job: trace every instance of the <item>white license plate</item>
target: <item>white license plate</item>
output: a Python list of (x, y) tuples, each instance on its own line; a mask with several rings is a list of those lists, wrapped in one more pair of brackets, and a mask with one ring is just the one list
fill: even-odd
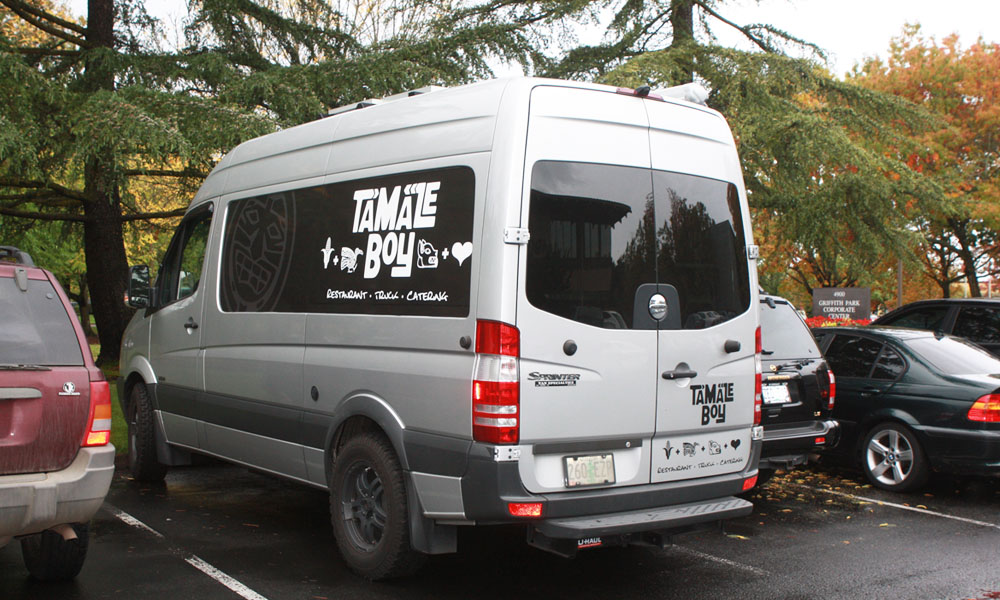
[(611, 484), (615, 483), (614, 459), (612, 454), (564, 457), (566, 487), (576, 487)]
[(791, 399), (788, 389), (787, 384), (784, 383), (780, 384), (766, 384), (762, 386), (762, 399), (764, 404), (777, 404), (790, 403)]

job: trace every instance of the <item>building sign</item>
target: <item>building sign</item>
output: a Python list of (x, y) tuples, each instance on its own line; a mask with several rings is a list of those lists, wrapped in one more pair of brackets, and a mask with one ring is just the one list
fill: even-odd
[(820, 316), (838, 320), (845, 319), (862, 320), (869, 319), (871, 315), (870, 288), (813, 288), (812, 316)]

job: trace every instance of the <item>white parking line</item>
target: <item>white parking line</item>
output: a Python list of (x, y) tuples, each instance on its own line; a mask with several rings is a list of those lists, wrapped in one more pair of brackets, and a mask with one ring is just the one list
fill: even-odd
[(856, 500), (900, 509), (957, 521), (975, 525), (983, 527), (996, 529), (1000, 530), (1000, 524), (991, 523), (947, 514), (934, 511), (927, 509), (909, 506), (866, 497), (860, 496), (838, 491), (799, 484), (793, 484), (793, 486), (845, 497)]
[[(216, 568), (196, 555), (190, 554), (178, 548), (170, 547), (170, 552), (181, 557), (186, 562), (214, 580), (228, 588), (246, 600), (267, 600), (267, 598), (261, 595), (234, 578)], [(103, 507), (111, 514), (123, 522), (133, 527), (147, 532), (160, 539), (165, 539), (165, 536), (133, 516), (105, 502)]]
[(247, 600), (267, 600), (266, 598), (246, 586), (234, 578), (219, 570), (195, 555), (192, 555), (184, 560), (215, 580)]
[(769, 576), (770, 572), (748, 565), (720, 557), (708, 554), (682, 546), (676, 545), (671, 547), (684, 553), (701, 559), (718, 563), (752, 573), (759, 576)]

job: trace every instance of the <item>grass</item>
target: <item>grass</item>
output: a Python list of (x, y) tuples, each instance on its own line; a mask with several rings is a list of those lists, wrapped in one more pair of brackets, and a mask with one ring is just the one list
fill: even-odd
[[(118, 398), (118, 388), (116, 384), (119, 375), (117, 364), (114, 368), (108, 369), (103, 369), (106, 378), (110, 384), (112, 408), (112, 421), (111, 442), (115, 445), (117, 455), (126, 454), (128, 450), (127, 441), (128, 437), (127, 426)], [(99, 354), (100, 344), (90, 344), (92, 355), (96, 358)]]

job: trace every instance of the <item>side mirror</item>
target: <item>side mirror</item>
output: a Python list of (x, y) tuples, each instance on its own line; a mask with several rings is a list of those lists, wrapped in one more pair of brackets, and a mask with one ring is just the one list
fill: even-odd
[(148, 265), (138, 265), (130, 268), (129, 273), (129, 279), (126, 303), (133, 308), (148, 308), (151, 304), (150, 274)]

